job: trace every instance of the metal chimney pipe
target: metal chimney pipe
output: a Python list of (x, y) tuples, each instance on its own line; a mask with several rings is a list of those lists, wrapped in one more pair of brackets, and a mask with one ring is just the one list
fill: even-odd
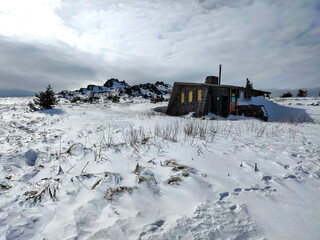
[(219, 68), (219, 79), (218, 82), (220, 86), (221, 84), (221, 66), (222, 66), (220, 63)]

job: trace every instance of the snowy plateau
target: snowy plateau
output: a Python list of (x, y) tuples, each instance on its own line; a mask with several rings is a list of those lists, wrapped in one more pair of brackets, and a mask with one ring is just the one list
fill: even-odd
[[(194, 118), (190, 115), (182, 117), (170, 117), (151, 109), (166, 106), (167, 102), (153, 103), (141, 97), (123, 98), (117, 103), (101, 100), (94, 102), (74, 102), (61, 98), (55, 109), (32, 112), (27, 107), (30, 97), (18, 98), (0, 98), (0, 239), (207, 239), (320, 239), (320, 98), (293, 98), (264, 100), (270, 118), (269, 122), (246, 118), (228, 119)], [(295, 109), (296, 114), (303, 112), (306, 117), (297, 121), (292, 117), (282, 121), (279, 116), (289, 109)]]

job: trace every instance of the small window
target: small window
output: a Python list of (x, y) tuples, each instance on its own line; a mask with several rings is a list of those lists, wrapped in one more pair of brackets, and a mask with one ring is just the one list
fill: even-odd
[(201, 101), (201, 99), (202, 95), (201, 97), (202, 92), (203, 91), (199, 90), (197, 92), (197, 100), (200, 101)]
[(185, 95), (184, 93), (181, 93), (181, 103), (184, 103), (184, 99)]
[(192, 102), (192, 99), (193, 91), (189, 91), (189, 102)]

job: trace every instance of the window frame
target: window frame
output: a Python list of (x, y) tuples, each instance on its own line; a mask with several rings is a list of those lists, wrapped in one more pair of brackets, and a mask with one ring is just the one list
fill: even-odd
[(188, 101), (190, 104), (193, 100), (193, 91), (192, 90), (188, 92), (190, 93), (188, 94), (189, 96)]
[(203, 90), (199, 89), (197, 91), (197, 101), (201, 101), (202, 95), (202, 91)]

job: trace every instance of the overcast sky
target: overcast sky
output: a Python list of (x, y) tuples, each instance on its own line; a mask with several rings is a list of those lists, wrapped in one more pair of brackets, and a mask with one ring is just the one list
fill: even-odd
[(63, 89), (72, 90), (92, 84), (102, 85), (106, 80), (113, 77), (126, 81), (130, 84), (161, 81), (172, 83), (176, 81), (203, 82), (207, 75), (218, 75), (218, 65), (222, 63), (222, 83), (243, 86), (247, 77), (253, 82), (253, 86), (258, 89), (320, 87), (320, 0), (314, 0), (130, 0), (126, 1), (112, 0), (45, 0), (0, 0), (0, 89), (17, 89), (31, 91), (42, 90), (50, 83), (57, 92)]

